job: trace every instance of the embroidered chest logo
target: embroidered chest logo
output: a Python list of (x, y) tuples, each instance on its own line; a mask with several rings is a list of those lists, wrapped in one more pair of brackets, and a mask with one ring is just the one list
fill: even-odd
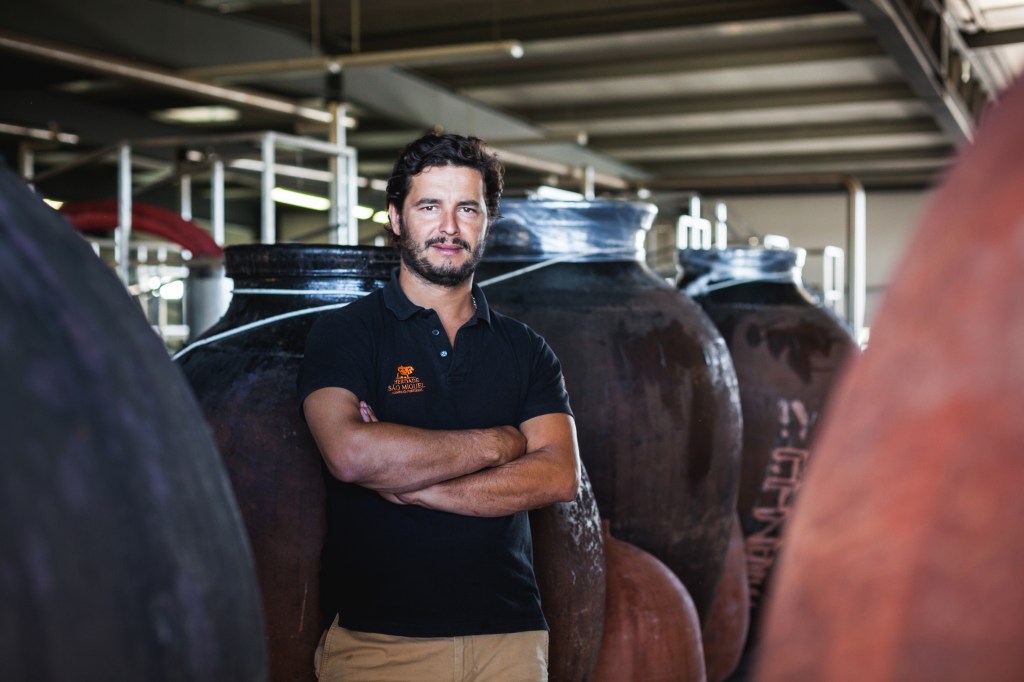
[(395, 395), (424, 392), (426, 385), (414, 375), (414, 367), (409, 365), (402, 365), (397, 368), (396, 375), (394, 381), (387, 389), (390, 394)]

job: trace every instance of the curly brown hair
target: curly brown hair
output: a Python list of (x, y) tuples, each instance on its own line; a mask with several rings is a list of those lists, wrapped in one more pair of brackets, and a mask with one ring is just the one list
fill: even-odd
[[(429, 168), (443, 166), (469, 167), (478, 170), (483, 178), (489, 224), (497, 218), (504, 179), (504, 170), (496, 156), (487, 150), (484, 142), (477, 137), (452, 134), (442, 134), (430, 133), (408, 144), (395, 164), (387, 185), (386, 194), (388, 206), (393, 205), (400, 213), (411, 185), (411, 178)], [(394, 238), (395, 234), (390, 224), (385, 229)]]

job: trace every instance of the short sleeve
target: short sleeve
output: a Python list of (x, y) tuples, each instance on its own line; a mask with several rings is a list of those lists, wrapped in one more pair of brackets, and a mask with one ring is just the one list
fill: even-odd
[(558, 413), (573, 414), (560, 363), (554, 352), (543, 338), (531, 330), (527, 329), (532, 347), (528, 384), (519, 424), (532, 418), (546, 414)]
[(372, 357), (366, 325), (343, 310), (323, 314), (313, 325), (307, 337), (304, 357), (300, 367), (298, 382), (299, 406), (312, 393), (322, 388), (337, 387), (347, 389), (361, 399), (368, 399), (368, 358)]

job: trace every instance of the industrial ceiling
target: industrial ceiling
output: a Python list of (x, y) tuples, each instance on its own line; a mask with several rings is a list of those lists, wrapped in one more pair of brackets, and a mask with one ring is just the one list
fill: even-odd
[[(1023, 67), (1024, 3), (995, 0), (519, 0), (37, 0), (6, 9), (0, 17), (0, 148), (10, 163), (39, 178), (40, 191), (73, 201), (114, 195), (114, 172), (46, 174), (118, 140), (184, 137), (201, 141), (170, 150), (150, 149), (136, 156), (139, 172), (165, 179), (211, 135), (271, 130), (328, 139), (331, 107), (349, 122), (340, 135), (356, 150), (363, 187), (359, 201), (384, 207), (379, 187), (404, 143), (430, 129), (476, 134), (487, 140), (505, 158), (512, 195), (540, 185), (619, 196), (696, 191), (736, 192), (827, 187), (852, 176), (869, 189), (924, 189), (936, 181), (990, 104)], [(169, 111), (203, 105), (228, 120), (172, 121)], [(313, 167), (322, 161), (299, 153), (289, 162)]]

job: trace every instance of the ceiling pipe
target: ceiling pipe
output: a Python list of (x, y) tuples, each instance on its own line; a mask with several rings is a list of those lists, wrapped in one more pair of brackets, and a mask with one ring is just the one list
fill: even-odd
[(518, 40), (504, 40), (479, 43), (406, 49), (341, 55), (328, 55), (196, 68), (180, 71), (185, 76), (221, 81), (243, 80), (248, 77), (291, 74), (296, 76), (321, 72), (338, 73), (347, 68), (360, 66), (446, 64), (469, 60), (475, 60), (483, 56), (504, 55), (517, 59), (523, 56), (524, 48)]
[(268, 96), (244, 89), (222, 86), (149, 65), (145, 66), (99, 53), (66, 46), (48, 41), (25, 37), (13, 32), (0, 29), (0, 49), (62, 65), (74, 67), (100, 74), (180, 92), (210, 100), (266, 111), (320, 123), (331, 123), (333, 119), (332, 113), (323, 109), (305, 106), (282, 98)]
[(769, 188), (790, 189), (795, 186), (841, 187), (847, 192), (846, 246), (847, 280), (849, 292), (846, 302), (846, 317), (857, 340), (861, 340), (865, 322), (866, 302), (866, 195), (862, 182), (853, 177), (843, 174), (791, 174), (784, 175), (690, 178), (668, 179), (645, 183), (644, 188), (650, 190), (671, 190), (697, 192), (727, 189), (762, 189)]

